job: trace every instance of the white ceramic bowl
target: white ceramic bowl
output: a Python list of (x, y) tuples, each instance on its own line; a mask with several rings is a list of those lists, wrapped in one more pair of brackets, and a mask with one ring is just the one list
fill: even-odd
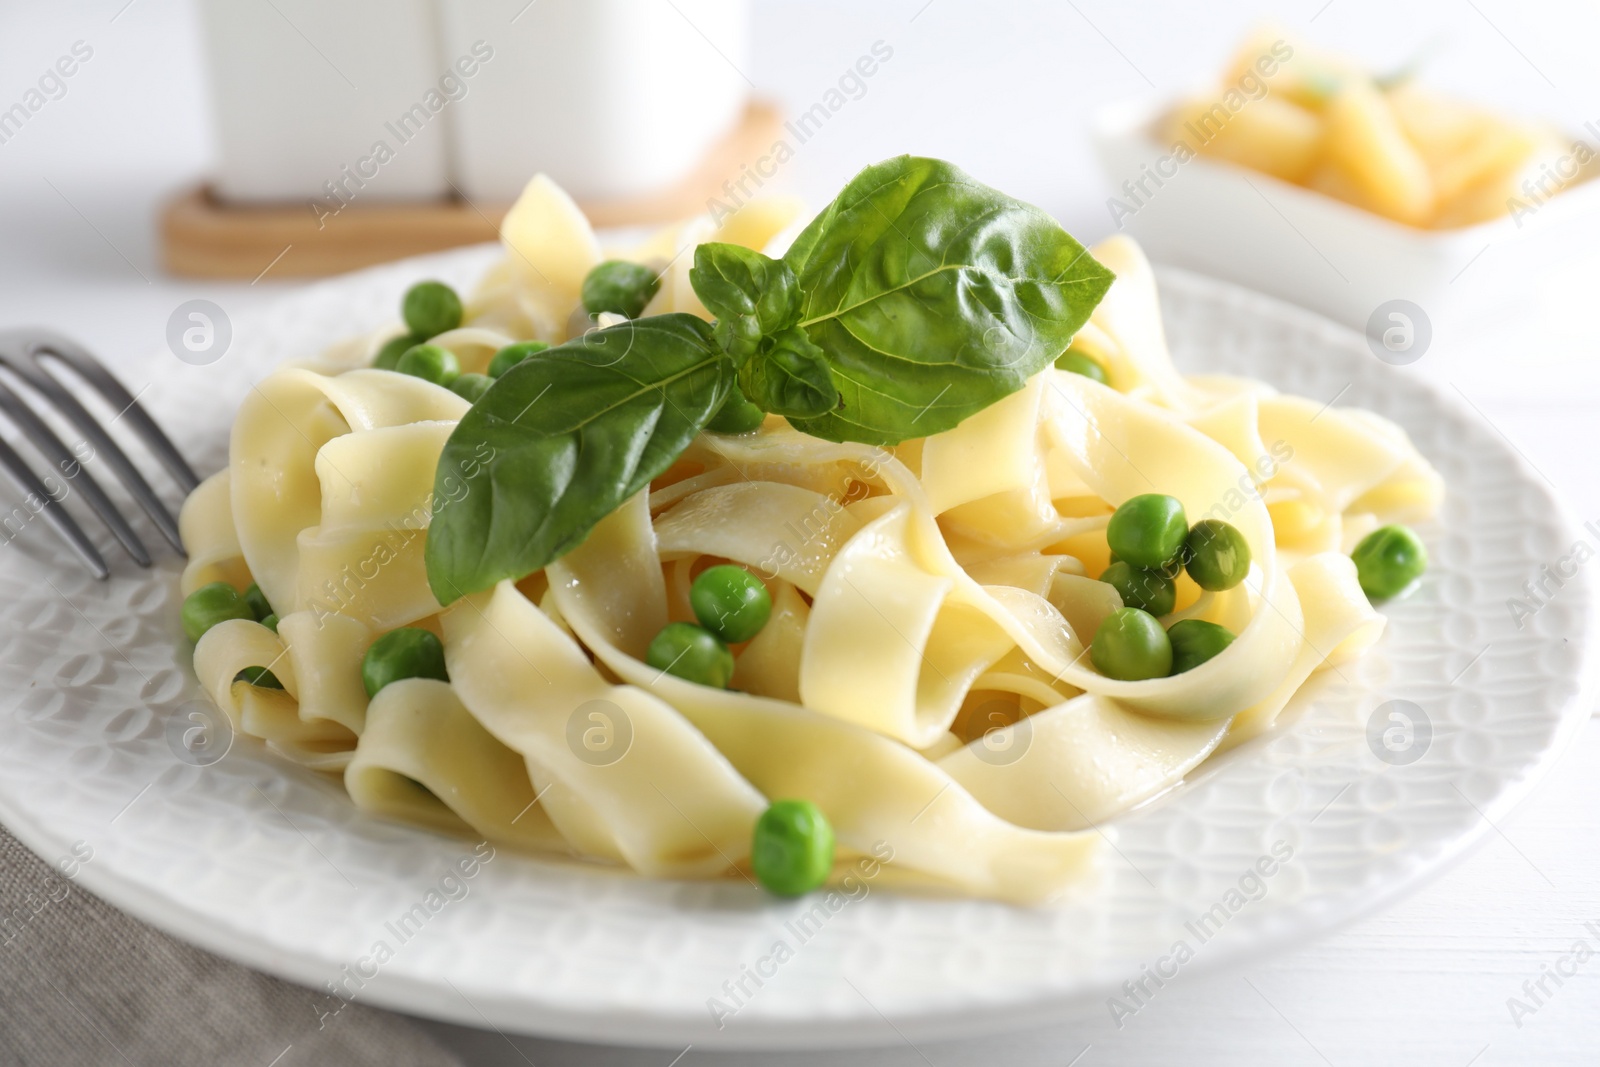
[[(1178, 172), (1158, 186), (1147, 175), (1173, 150), (1152, 132), (1173, 101), (1145, 99), (1110, 106), (1095, 116), (1092, 137), (1115, 194), (1132, 213), (1107, 205), (1115, 223), (1135, 236), (1155, 260), (1203, 271), (1311, 308), (1357, 329), (1367, 329), (1382, 306), (1398, 300), (1413, 302), (1435, 322), (1448, 315), (1457, 321), (1533, 307), (1539, 284), (1584, 254), (1600, 236), (1600, 182), (1586, 181), (1557, 195), (1532, 212), (1463, 228), (1431, 231), (1404, 226), (1335, 199), (1246, 168), (1201, 156), (1180, 164), (1162, 162), (1161, 170)], [(1380, 334), (1389, 321), (1386, 310), (1376, 316)], [(1144, 191), (1123, 187), (1144, 177)]]

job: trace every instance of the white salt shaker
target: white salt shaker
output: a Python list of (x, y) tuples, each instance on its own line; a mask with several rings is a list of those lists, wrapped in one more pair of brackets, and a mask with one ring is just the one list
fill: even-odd
[[(220, 153), (212, 187), (222, 200), (248, 202), (323, 201), (331, 209), (350, 202), (435, 199), (449, 194), (446, 126), (453, 103), (439, 86), (456, 54), (444, 55), (439, 46), (435, 0), (278, 0), (260, 3), (231, 0), (203, 0), (200, 4)], [(435, 111), (429, 93), (446, 102)]]
[(741, 118), (748, 94), (749, 18), (744, 0), (439, 0), (444, 46), (453, 56), (481, 40), (494, 50), (465, 98), (452, 106), (453, 180), (469, 198), (498, 202), (512, 201), (533, 174), (543, 171), (579, 200), (620, 198), (652, 192), (688, 175), (708, 152)]

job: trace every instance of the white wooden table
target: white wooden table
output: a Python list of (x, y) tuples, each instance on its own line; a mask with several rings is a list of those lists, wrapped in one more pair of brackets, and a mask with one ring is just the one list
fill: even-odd
[[(692, 1049), (680, 1062), (935, 1064), (1319, 1064), (1593, 1064), (1600, 1055), (1600, 957), (1589, 961), (1517, 1024), (1507, 1005), (1579, 941), (1600, 952), (1600, 726), (1591, 723), (1544, 786), (1467, 859), (1406, 901), (1319, 942), (1236, 971), (1185, 978), (1118, 1031), (1103, 1006), (1090, 1005), (1050, 1030), (912, 1049), (901, 1042), (867, 1054), (716, 1056)], [(752, 82), (796, 111), (809, 109), (876, 40), (894, 54), (768, 184), (821, 202), (861, 164), (904, 150), (953, 158), (994, 184), (1052, 210), (1086, 242), (1110, 232), (1105, 189), (1086, 144), (1085, 120), (1097, 105), (1132, 94), (1166, 92), (1211, 75), (1253, 19), (1254, 5), (1160, 2), (921, 0), (789, 4), (758, 0)], [(197, 295), (217, 301), (237, 320), (258, 312), (282, 292), (269, 271), (254, 285), (206, 285), (168, 279), (158, 270), (151, 214), (160, 197), (203, 174), (211, 151), (192, 10), (180, 0), (101, 0), (77, 5), (7, 5), (0, 17), (0, 108), (8, 106), (77, 39), (94, 48), (93, 58), (0, 151), (0, 324), (47, 323), (77, 336), (115, 363), (160, 348), (171, 309)], [(1382, 0), (1300, 0), (1269, 5), (1288, 30), (1361, 52), (1376, 64), (1396, 63), (1437, 32), (1451, 44), (1428, 77), (1445, 85), (1577, 127), (1600, 116), (1600, 12), (1591, 4), (1516, 4), (1506, 0), (1430, 0), (1401, 6)], [(1524, 319), (1473, 332), (1436, 322), (1439, 340), (1418, 369), (1458, 389), (1560, 489), (1581, 519), (1600, 519), (1594, 440), (1600, 403), (1600, 272), (1550, 279), (1548, 300)], [(682, 1050), (605, 1050), (438, 1026), (474, 1063), (668, 1066)]]

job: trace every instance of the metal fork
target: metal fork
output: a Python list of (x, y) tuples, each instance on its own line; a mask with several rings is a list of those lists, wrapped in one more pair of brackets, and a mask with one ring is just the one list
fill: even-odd
[[(65, 365), (119, 411), (110, 423), (126, 418), (128, 425), (187, 495), (200, 481), (172, 443), (129, 392), (89, 351), (59, 334), (42, 328), (0, 329), (0, 364), (24, 381), (79, 430), (93, 450), (93, 457), (103, 457), (119, 480), (173, 548), (184, 555), (177, 522), (118, 444), (48, 367), (49, 360)], [(130, 556), (142, 567), (150, 567), (152, 558), (143, 543), (80, 460), (14, 389), (0, 380), (0, 409), (67, 481), (72, 483)], [(43, 501), (38, 511), (97, 578), (106, 580), (111, 572), (92, 541), (62, 504), (68, 493), (58, 499), (16, 451), (0, 439), (0, 464), (22, 491)]]

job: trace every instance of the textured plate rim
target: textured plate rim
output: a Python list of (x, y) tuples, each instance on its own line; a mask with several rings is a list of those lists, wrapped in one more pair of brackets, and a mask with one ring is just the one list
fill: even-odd
[[(847, 1019), (826, 1018), (827, 1033), (820, 1033), (817, 1021), (758, 1018), (721, 1032), (710, 1030), (706, 1016), (638, 1009), (581, 1011), (478, 992), (469, 1004), (445, 995), (441, 985), (388, 973), (363, 990), (358, 1002), (475, 1027), (489, 1026), (555, 1038), (639, 1046), (663, 1046), (688, 1040), (707, 1048), (833, 1048), (890, 1045), (907, 1039), (944, 1040), (1048, 1023), (1106, 993), (1104, 987), (982, 1004), (963, 1010), (942, 1005), (881, 1015), (874, 1008)], [(1192, 968), (1195, 975), (1219, 970), (1317, 939), (1392, 905), (1451, 868), (1487, 839), (1493, 824), (1527, 799), (1571, 747), (1600, 690), (1600, 609), (1592, 574), (1579, 572), (1588, 596), (1574, 690), (1559, 708), (1548, 709), (1556, 729), (1532, 758), (1511, 768), (1517, 776), (1497, 792), (1477, 821), (1407, 873), (1312, 916), (1301, 914), (1291, 929), (1261, 933), (1252, 942), (1228, 941)], [(329, 973), (326, 962), (280, 948), (265, 936), (218, 926), (204, 915), (101, 864), (87, 864), (76, 880), (103, 899), (173, 936), (265, 972), (316, 989)], [(1258, 317), (1284, 324), (1298, 333), (1320, 333), (1348, 344), (1361, 342), (1359, 334), (1309, 311), (1210, 277), (1172, 268), (1158, 268), (1159, 278), (1176, 282), (1191, 297), (1210, 293)], [(42, 857), (61, 850), (64, 840), (0, 792), (0, 818), (17, 838)], [(1570, 533), (1579, 527), (1564, 501), (1548, 487), (1515, 448), (1496, 443), (1524, 483), (1534, 487), (1551, 507), (1552, 523)], [(1433, 404), (1459, 417), (1467, 417), (1467, 407), (1430, 381), (1415, 382)], [(334, 288), (355, 278), (397, 266), (391, 264), (320, 283)], [(428, 264), (475, 249), (438, 254), (408, 262)], [(305, 296), (305, 289), (284, 300)]]

